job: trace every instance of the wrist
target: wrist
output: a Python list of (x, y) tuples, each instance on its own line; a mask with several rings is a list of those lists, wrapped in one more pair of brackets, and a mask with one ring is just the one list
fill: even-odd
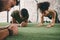
[(13, 30), (8, 29), (9, 35), (10, 36), (14, 35), (13, 34)]
[(56, 24), (52, 22), (51, 25), (52, 25)]
[(18, 24), (18, 27), (21, 27), (21, 24)]

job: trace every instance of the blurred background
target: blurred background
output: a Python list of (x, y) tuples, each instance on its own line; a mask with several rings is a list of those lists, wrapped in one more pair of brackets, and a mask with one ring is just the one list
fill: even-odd
[[(12, 7), (10, 11), (6, 11), (0, 12), (0, 22), (8, 22), (8, 24), (11, 20), (11, 16), (10, 16), (13, 11), (16, 10), (21, 10), (22, 8), (26, 8), (28, 10), (29, 14), (29, 20), (32, 22), (40, 22), (40, 15), (41, 15), (39, 10), (37, 10), (37, 3), (46, 1), (50, 2), (50, 6), (51, 10), (52, 8), (57, 11), (59, 19), (60, 21), (60, 0), (17, 0), (20, 2), (19, 5), (13, 7), (13, 9)], [(49, 18), (45, 17), (44, 16), (44, 21), (51, 21)]]

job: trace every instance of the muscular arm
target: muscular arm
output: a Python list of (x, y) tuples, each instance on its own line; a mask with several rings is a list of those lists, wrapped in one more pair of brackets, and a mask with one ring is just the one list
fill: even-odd
[(55, 11), (51, 10), (52, 14), (51, 12), (52, 16), (52, 22), (46, 27), (50, 27), (54, 26), (55, 23), (56, 13)]
[(9, 34), (9, 33), (8, 29), (3, 29), (5, 30), (0, 30), (0, 40), (4, 40)]
[(15, 24), (11, 24), (8, 26), (8, 28), (3, 29), (5, 28), (1, 29), (0, 27), (0, 40), (4, 40), (6, 37), (10, 35), (10, 36), (15, 35), (19, 34), (18, 33), (18, 26)]
[(15, 18), (12, 17), (12, 23), (17, 23), (15, 19)]
[(19, 24), (18, 25), (15, 19), (16, 18), (12, 18), (12, 24), (15, 24), (23, 27), (27, 26), (28, 22), (28, 20), (23, 21)]
[(55, 24), (56, 12), (54, 11), (52, 11), (52, 20), (51, 25), (53, 26)]
[(38, 25), (38, 26), (42, 26), (43, 24), (43, 19), (44, 21), (43, 16), (44, 18), (43, 13), (40, 18), (42, 19), (39, 20), (41, 20), (39, 24)]
[(43, 24), (43, 19), (44, 21), (43, 17), (43, 13), (41, 16), (41, 22), (39, 22)]

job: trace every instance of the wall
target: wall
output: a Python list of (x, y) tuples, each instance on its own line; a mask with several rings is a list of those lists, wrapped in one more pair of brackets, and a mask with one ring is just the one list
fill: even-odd
[[(26, 8), (28, 10), (29, 14), (29, 20), (33, 22), (40, 22), (40, 17), (41, 15), (39, 10), (37, 13), (37, 2), (34, 0), (20, 0), (20, 11), (22, 8)], [(60, 19), (60, 10), (59, 12), (60, 8), (60, 1), (58, 0), (53, 0), (55, 1), (51, 0), (37, 0), (39, 4), (39, 2), (49, 1), (51, 5), (50, 7), (52, 10), (52, 8), (56, 10), (58, 12), (58, 16)], [(0, 12), (0, 22), (7, 22), (7, 12), (5, 10), (4, 12)], [(16, 6), (12, 8), (11, 9), (9, 12), (9, 23), (11, 20), (11, 16), (10, 16), (13, 10), (19, 10), (19, 6)], [(51, 20), (49, 19), (45, 17), (44, 16), (44, 20), (48, 19), (48, 21)], [(38, 16), (37, 17), (37, 15), (38, 15)]]

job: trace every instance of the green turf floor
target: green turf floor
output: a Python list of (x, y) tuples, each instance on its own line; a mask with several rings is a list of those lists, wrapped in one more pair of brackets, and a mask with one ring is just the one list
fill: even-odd
[[(18, 27), (18, 33), (19, 31), (18, 35), (14, 36), (9, 36), (4, 40), (60, 40), (60, 24), (55, 24), (55, 26), (50, 28), (47, 28), (46, 25), (48, 24), (43, 25), (45, 26), (39, 27), (35, 26), (38, 25), (34, 23), (30, 23), (29, 22), (28, 27)], [(2, 24), (1, 23), (1, 25), (2, 25)], [(5, 24), (4, 23), (4, 25), (5, 25)]]

